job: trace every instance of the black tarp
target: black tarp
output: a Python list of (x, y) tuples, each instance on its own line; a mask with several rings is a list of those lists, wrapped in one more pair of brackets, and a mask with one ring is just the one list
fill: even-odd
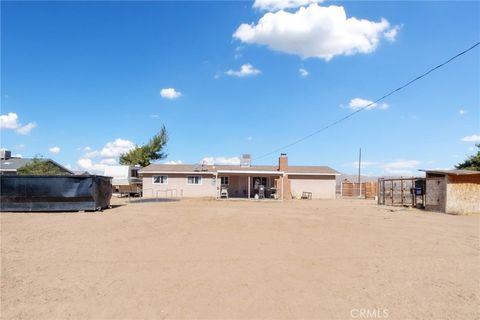
[(59, 176), (10, 175), (0, 175), (0, 211), (18, 211), (22, 212), (39, 211), (94, 211), (109, 207), (112, 192), (111, 177), (93, 175), (77, 176), (73, 175)]

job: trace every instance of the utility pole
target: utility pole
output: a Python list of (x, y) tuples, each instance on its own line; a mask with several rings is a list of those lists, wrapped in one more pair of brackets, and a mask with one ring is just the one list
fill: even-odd
[(362, 151), (360, 147), (359, 151), (359, 155), (358, 168), (358, 181), (359, 199), (361, 196), (361, 157)]

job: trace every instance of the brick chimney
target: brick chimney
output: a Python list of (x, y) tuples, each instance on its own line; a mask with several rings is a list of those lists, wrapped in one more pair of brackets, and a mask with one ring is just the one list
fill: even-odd
[[(291, 192), (290, 180), (288, 178), (288, 174), (287, 174), (281, 178), (277, 178), (275, 181), (275, 185), (277, 189), (283, 195), (283, 199), (289, 200), (292, 199)], [(288, 158), (286, 154), (285, 153), (281, 153), (279, 160), (278, 171), (288, 172)]]
[(281, 153), (279, 160), (278, 171), (281, 171), (286, 172), (288, 169), (288, 158), (286, 153)]

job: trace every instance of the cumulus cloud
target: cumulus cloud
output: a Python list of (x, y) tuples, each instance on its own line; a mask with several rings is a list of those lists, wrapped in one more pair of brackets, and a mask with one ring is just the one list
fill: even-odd
[(308, 70), (304, 69), (305, 68), (300, 68), (299, 70), (299, 74), (303, 77), (305, 77), (309, 75), (309, 74)]
[(107, 142), (104, 147), (98, 150), (94, 150), (90, 147), (83, 148), (84, 154), (81, 159), (77, 160), (77, 165), (82, 169), (90, 172), (99, 173), (103, 173), (105, 167), (111, 165), (118, 165), (117, 159), (121, 156), (120, 155), (129, 151), (137, 146), (131, 141), (124, 139), (118, 138), (113, 141)]
[(366, 109), (369, 110), (377, 108), (380, 109), (386, 109), (388, 108), (388, 104), (384, 103), (380, 104), (377, 103), (373, 103), (373, 101), (367, 99), (359, 98), (354, 98), (349, 102), (349, 106), (352, 110), (356, 110), (367, 107)]
[(480, 142), (480, 135), (473, 134), (473, 135), (463, 137), (461, 140), (465, 142)]
[[(366, 161), (362, 161), (361, 164), (361, 168), (365, 168), (374, 166), (379, 164), (378, 162)], [(358, 168), (359, 163), (358, 161), (354, 161), (354, 162), (344, 164), (343, 166), (348, 167), (354, 168)]]
[(389, 22), (383, 18), (378, 22), (352, 17), (348, 18), (344, 7), (332, 5), (325, 8), (314, 3), (306, 7), (302, 7), (293, 13), (282, 10), (273, 13), (268, 11), (257, 23), (247, 24), (241, 24), (234, 33), (233, 37), (245, 43), (264, 45), (274, 50), (300, 56), (304, 58), (314, 57), (323, 59), (327, 61), (338, 55), (351, 55), (359, 53), (367, 54), (373, 52), (383, 37), (393, 42), (398, 32), (398, 27), (391, 27)]
[(161, 98), (162, 97), (166, 99), (175, 99), (179, 98), (182, 94), (182, 93), (173, 88), (162, 88), (160, 91)]
[(320, 3), (324, 0), (255, 0), (254, 5), (253, 3), (253, 8), (262, 10), (271, 11), (275, 11), (283, 9), (287, 9), (296, 8), (314, 3)]
[(48, 149), (50, 153), (54, 154), (58, 154), (61, 150), (61, 148), (57, 146), (53, 147), (52, 147)]
[(421, 162), (422, 161), (416, 160), (397, 160), (395, 161), (389, 162), (383, 165), (384, 168), (387, 168), (386, 167), (399, 169), (406, 168), (414, 168), (418, 166)]
[(459, 115), (465, 115), (467, 112), (467, 110), (461, 109), (458, 111)]
[(115, 165), (117, 164), (117, 160), (114, 158), (105, 158), (107, 159), (102, 159), (100, 162), (100, 164), (107, 165)]
[(384, 34), (385, 39), (391, 42), (394, 42), (396, 39), (396, 37), (400, 29), (400, 27), (399, 26), (395, 26), (387, 30)]
[(36, 122), (31, 122), (23, 126), (21, 124), (19, 121), (18, 116), (16, 113), (10, 112), (8, 114), (4, 115), (0, 115), (0, 128), (3, 129), (9, 129), (14, 130), (18, 133), (24, 135), (25, 135), (29, 134), (31, 130), (37, 126)]
[(206, 157), (202, 159), (201, 163), (208, 165), (240, 165), (240, 158), (238, 157), (229, 157), (231, 158), (225, 157)]
[[(422, 162), (418, 160), (408, 160), (398, 159), (400, 160), (386, 161), (362, 161), (361, 164), (362, 169), (367, 169), (379, 175), (389, 175), (394, 176), (399, 175), (410, 176), (417, 175), (418, 167)], [(358, 161), (354, 161), (352, 162), (343, 164), (344, 167), (358, 169)], [(364, 172), (361, 173), (364, 174)]]
[(180, 160), (175, 160), (177, 161), (173, 160), (168, 161), (164, 162), (164, 164), (171, 164), (175, 165), (179, 164), (183, 164), (184, 163)]
[(240, 77), (253, 76), (261, 74), (261, 72), (260, 70), (255, 68), (250, 64), (246, 63), (248, 64), (243, 64), (240, 68), (240, 70), (229, 70), (225, 72), (226, 75)]
[(77, 161), (77, 165), (83, 170), (93, 173), (103, 174), (106, 164), (94, 163), (91, 159), (87, 158), (82, 158)]
[(118, 157), (122, 154), (127, 152), (135, 148), (135, 144), (131, 141), (119, 138), (118, 138), (112, 142), (108, 142), (101, 150), (100, 152), (100, 156), (104, 158), (113, 158)]

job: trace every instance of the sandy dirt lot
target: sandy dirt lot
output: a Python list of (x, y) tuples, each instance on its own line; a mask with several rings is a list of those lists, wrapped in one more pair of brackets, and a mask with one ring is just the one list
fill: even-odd
[(264, 202), (197, 200), (183, 200), (178, 202), (140, 203), (124, 205), (99, 213), (1, 213), (1, 304), (2, 318), (44, 319), (61, 318), (131, 319), (148, 318), (154, 319), (215, 318), (241, 319), (262, 318), (361, 319), (369, 318), (386, 319), (480, 319), (479, 216), (453, 216), (407, 209), (379, 207), (371, 202), (359, 200)]

